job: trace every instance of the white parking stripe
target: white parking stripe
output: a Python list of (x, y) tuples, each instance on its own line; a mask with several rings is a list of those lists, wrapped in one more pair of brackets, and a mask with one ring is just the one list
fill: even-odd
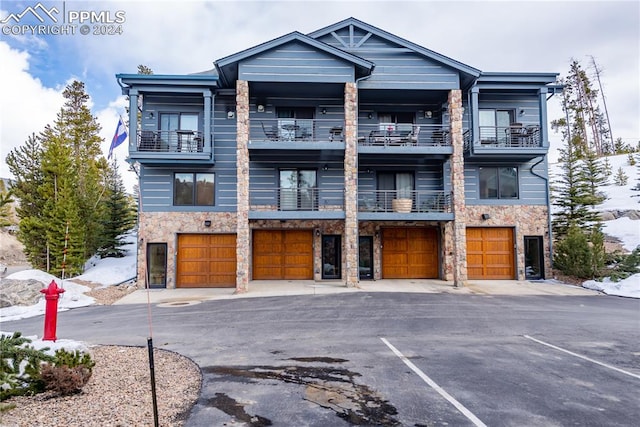
[(381, 339), (393, 353), (397, 356), (412, 370), (431, 387), (454, 406), (473, 423), (478, 427), (488, 427), (481, 421), (475, 415), (443, 389), (409, 360), (385, 338), (381, 337)]
[(607, 364), (573, 352), (543, 341), (537, 339), (527, 335), (524, 335), (525, 338), (557, 350), (588, 361), (599, 365), (616, 371), (630, 376), (635, 378), (640, 379), (640, 375), (635, 374)]

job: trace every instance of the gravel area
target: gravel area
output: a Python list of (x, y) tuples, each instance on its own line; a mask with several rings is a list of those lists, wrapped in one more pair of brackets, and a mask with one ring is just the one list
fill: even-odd
[[(65, 397), (56, 396), (49, 392), (29, 397), (18, 397), (3, 401), (3, 405), (14, 404), (16, 408), (0, 413), (0, 425), (4, 427), (45, 427), (54, 426), (79, 427), (100, 426), (153, 426), (153, 410), (148, 359), (148, 349), (144, 347), (99, 346), (89, 349), (95, 364), (91, 378), (79, 394)], [(187, 415), (199, 396), (202, 378), (199, 368), (193, 361), (176, 353), (164, 350), (154, 349), (154, 359), (159, 421), (160, 426), (182, 426)]]

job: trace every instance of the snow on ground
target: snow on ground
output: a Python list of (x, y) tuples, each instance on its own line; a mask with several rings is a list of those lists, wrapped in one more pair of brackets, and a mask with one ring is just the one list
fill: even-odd
[[(31, 346), (37, 350), (41, 350), (45, 348), (49, 348), (44, 352), (50, 355), (55, 355), (56, 350), (63, 349), (69, 352), (73, 352), (77, 350), (84, 353), (88, 351), (87, 345), (82, 342), (68, 339), (59, 339), (54, 342), (52, 341), (44, 341), (37, 336), (33, 335), (34, 336), (22, 336), (31, 340), (31, 342), (25, 345)], [(14, 332), (8, 332), (0, 331), (0, 335), (8, 336), (12, 336)]]
[[(127, 236), (127, 242), (123, 247), (126, 251), (126, 256), (121, 258), (110, 258), (100, 259), (96, 257), (90, 259), (85, 266), (85, 273), (70, 279), (61, 280), (50, 274), (39, 270), (25, 270), (11, 274), (5, 278), (20, 280), (34, 279), (43, 283), (45, 289), (54, 279), (58, 286), (65, 290), (58, 301), (58, 311), (64, 311), (74, 308), (92, 305), (96, 300), (84, 294), (92, 289), (88, 287), (74, 282), (77, 281), (88, 281), (107, 286), (117, 285), (135, 277), (136, 263), (136, 235), (133, 233)], [(1, 308), (0, 313), (0, 321), (7, 321), (43, 315), (45, 311), (45, 301), (43, 297), (36, 304), (29, 306), (16, 306)]]
[(604, 292), (605, 294), (619, 296), (634, 298), (640, 298), (640, 274), (636, 274), (626, 279), (615, 283), (608, 278), (605, 278), (602, 282), (591, 280), (585, 282), (581, 285), (586, 288)]

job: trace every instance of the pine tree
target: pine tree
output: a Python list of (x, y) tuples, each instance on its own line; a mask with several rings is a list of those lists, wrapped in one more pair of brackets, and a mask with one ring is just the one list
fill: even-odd
[[(100, 126), (88, 107), (89, 97), (85, 92), (83, 83), (74, 80), (63, 91), (65, 102), (52, 125), (47, 125), (40, 135), (30, 137), (24, 145), (13, 150), (7, 157), (7, 163), (16, 180), (15, 195), (20, 201), (17, 211), (20, 221), (18, 237), (25, 247), (25, 253), (34, 268), (45, 269), (49, 267), (55, 274), (63, 269), (64, 245), (67, 239), (66, 264), (66, 270), (72, 273), (81, 272), (85, 261), (98, 249), (102, 232), (102, 212), (100, 208), (105, 191), (103, 182), (107, 164), (101, 154), (100, 144), (102, 140), (99, 136)], [(67, 238), (66, 227), (68, 223), (70, 232)]]
[(605, 157), (603, 163), (603, 168), (605, 177), (603, 185), (607, 185), (610, 183), (609, 178), (613, 173), (612, 166), (610, 162), (608, 157)]
[(596, 209), (597, 205), (602, 204), (607, 198), (605, 194), (600, 189), (600, 187), (606, 185), (607, 178), (604, 167), (600, 163), (594, 152), (590, 151), (585, 156), (581, 163), (579, 170), (579, 180), (585, 184), (585, 194), (582, 202), (588, 211), (583, 220), (585, 225), (590, 229), (601, 230), (600, 217)]
[(19, 219), (19, 225), (18, 238), (24, 246), (26, 257), (33, 267), (42, 269), (46, 268), (47, 247), (46, 242), (43, 238), (43, 219), (42, 215), (45, 210), (46, 199), (40, 198), (40, 188), (43, 184), (44, 175), (41, 166), (43, 150), (40, 138), (33, 134), (27, 138), (24, 144), (14, 149), (7, 155), (6, 162), (15, 179), (12, 189), (15, 196), (20, 202), (15, 208)]
[(619, 167), (614, 178), (614, 184), (618, 186), (625, 186), (628, 182), (628, 177), (625, 173), (621, 166)]
[(586, 184), (583, 179), (583, 175), (580, 171), (580, 164), (574, 144), (574, 141), (568, 141), (564, 148), (559, 150), (560, 155), (559, 160), (561, 164), (562, 174), (554, 183), (553, 205), (557, 208), (553, 216), (552, 227), (554, 235), (557, 240), (563, 239), (571, 226), (584, 227), (592, 218), (588, 207), (585, 203), (585, 200), (588, 196), (588, 189)]
[(636, 164), (636, 162), (635, 158), (632, 153), (629, 153), (627, 161), (628, 165), (633, 166), (637, 165)]
[(14, 201), (13, 197), (13, 191), (9, 189), (7, 191), (4, 180), (0, 179), (0, 226), (4, 227), (12, 224), (11, 211), (11, 206)]
[[(40, 217), (42, 221), (41, 225), (47, 247), (48, 255), (47, 264), (51, 273), (59, 276), (63, 270), (68, 275), (82, 272), (83, 266), (86, 259), (84, 255), (85, 245), (85, 226), (80, 214), (81, 209), (77, 192), (78, 182), (79, 177), (75, 173), (73, 157), (74, 148), (70, 145), (66, 135), (58, 133), (54, 128), (47, 126), (42, 134), (43, 146), (43, 155), (42, 160), (43, 182), (39, 189), (39, 195), (45, 202), (44, 209)], [(69, 228), (69, 236), (66, 235)]]
[(63, 95), (66, 101), (59, 114), (55, 125), (56, 135), (63, 137), (72, 150), (72, 169), (77, 178), (76, 185), (76, 195), (80, 218), (84, 229), (82, 233), (85, 237), (84, 247), (84, 255), (87, 259), (96, 252), (100, 245), (100, 237), (103, 231), (101, 227), (102, 220), (101, 213), (98, 208), (104, 196), (103, 180), (108, 166), (102, 155), (100, 144), (102, 140), (99, 135), (101, 128), (88, 106), (89, 96), (85, 91), (84, 82), (74, 81), (66, 87)]
[(132, 207), (132, 202), (127, 194), (118, 169), (117, 161), (114, 156), (109, 168), (106, 183), (106, 187), (108, 196), (103, 204), (105, 211), (102, 227), (105, 231), (103, 237), (101, 247), (98, 253), (101, 257), (111, 256), (116, 257), (122, 257), (126, 253), (120, 248), (124, 243), (124, 234), (131, 230), (135, 224), (136, 220), (135, 210)]

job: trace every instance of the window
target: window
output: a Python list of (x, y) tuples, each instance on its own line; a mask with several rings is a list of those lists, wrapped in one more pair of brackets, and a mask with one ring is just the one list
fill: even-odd
[(280, 170), (280, 185), (279, 206), (280, 210), (317, 210), (318, 205), (317, 201), (316, 170), (302, 170), (294, 169), (292, 170)]
[(174, 177), (174, 206), (214, 206), (214, 173), (176, 173)]
[(479, 170), (480, 199), (518, 199), (518, 175), (517, 168), (513, 167), (481, 167)]
[(509, 130), (510, 126), (514, 121), (514, 110), (479, 109), (479, 119), (481, 141), (504, 143), (509, 139)]
[(399, 172), (385, 172), (381, 173), (378, 173), (377, 191), (377, 205), (388, 212), (394, 209), (394, 199), (411, 199), (413, 204), (414, 177), (413, 173)]
[(198, 131), (198, 113), (160, 113), (160, 138), (165, 149), (170, 147), (177, 148), (179, 143), (177, 130), (190, 130), (196, 132)]

